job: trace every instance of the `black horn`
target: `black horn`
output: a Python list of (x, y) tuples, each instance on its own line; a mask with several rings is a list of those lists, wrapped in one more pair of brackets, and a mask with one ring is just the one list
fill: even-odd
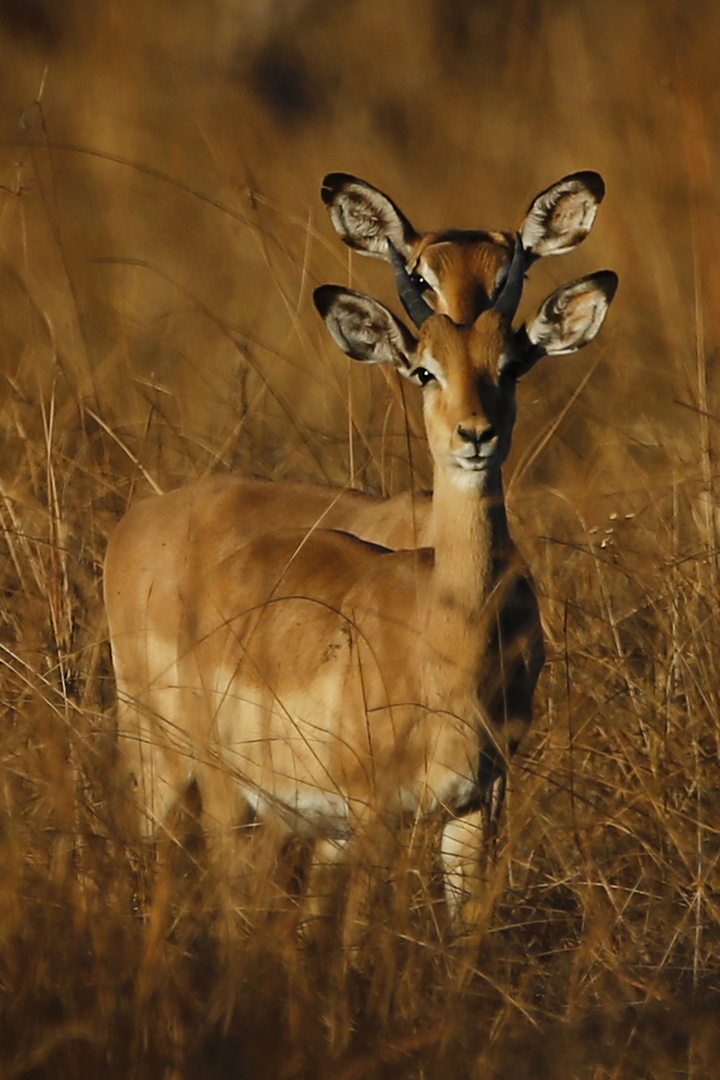
[(499, 294), (493, 304), (493, 309), (497, 311), (510, 322), (514, 319), (521, 299), (523, 289), (526, 264), (526, 257), (521, 238), (519, 234), (516, 236), (514, 252), (507, 278)]
[(392, 264), (399, 297), (407, 313), (418, 329), (435, 312), (424, 299), (409, 275), (403, 260), (393, 243), (388, 238), (387, 243)]

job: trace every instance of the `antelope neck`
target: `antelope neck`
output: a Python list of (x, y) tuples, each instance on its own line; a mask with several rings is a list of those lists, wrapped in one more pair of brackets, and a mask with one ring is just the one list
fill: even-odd
[(475, 622), (485, 610), (498, 575), (498, 567), (505, 563), (512, 548), (507, 521), (500, 466), (483, 473), (483, 483), (476, 485), (456, 481), (444, 470), (436, 470), (433, 504), (433, 525), (435, 554), (433, 591), (435, 602), (450, 606), (471, 623)]

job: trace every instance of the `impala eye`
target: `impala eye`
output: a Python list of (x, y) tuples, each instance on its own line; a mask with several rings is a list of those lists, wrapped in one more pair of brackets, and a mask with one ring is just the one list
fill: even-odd
[(427, 368), (419, 367), (412, 372), (413, 377), (417, 379), (421, 386), (425, 386), (436, 378)]
[(410, 273), (411, 280), (417, 289), (422, 292), (432, 287), (427, 282), (418, 272), (415, 271)]

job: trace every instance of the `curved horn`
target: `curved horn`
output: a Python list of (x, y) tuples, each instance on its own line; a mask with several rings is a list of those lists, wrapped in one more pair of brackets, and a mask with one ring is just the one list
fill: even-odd
[(435, 313), (430, 306), (424, 299), (409, 275), (404, 262), (398, 251), (389, 238), (387, 242), (399, 297), (407, 313), (418, 329), (429, 317)]
[(520, 235), (516, 234), (513, 256), (507, 278), (503, 287), (493, 304), (493, 309), (497, 311), (510, 322), (515, 318), (523, 290), (526, 261), (525, 253)]

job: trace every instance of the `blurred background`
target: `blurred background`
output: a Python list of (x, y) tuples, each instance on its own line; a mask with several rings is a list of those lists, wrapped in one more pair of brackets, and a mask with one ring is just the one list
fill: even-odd
[[(559, 284), (601, 268), (619, 272), (619, 292), (598, 340), (580, 355), (543, 361), (520, 386), (518, 425), (506, 479), (514, 535), (536, 574), (550, 650), (518, 797), (510, 798), (512, 899), (500, 920), (506, 966), (495, 974), (502, 1010), (517, 1000), (521, 1016), (574, 1018), (585, 1005), (649, 1002), (720, 990), (720, 899), (713, 889), (718, 855), (717, 487), (720, 206), (720, 6), (709, 0), (204, 0), (103, 0), (0, 0), (0, 565), (3, 710), (0, 935), (5, 950), (0, 991), (14, 1005), (0, 1025), (13, 1075), (82, 1075), (81, 1063), (113, 1074), (109, 1056), (55, 1058), (80, 1039), (86, 987), (105, 986), (90, 1015), (115, 1048), (118, 1075), (128, 1075), (137, 966), (144, 954), (130, 912), (133, 875), (99, 853), (107, 833), (104, 782), (113, 691), (101, 602), (101, 567), (108, 533), (130, 501), (216, 470), (238, 468), (266, 476), (322, 480), (388, 494), (431, 481), (417, 399), (393, 377), (357, 369), (332, 344), (311, 303), (314, 286), (347, 282), (398, 309), (387, 265), (351, 253), (337, 240), (318, 193), (327, 171), (353, 172), (389, 194), (419, 230), (453, 227), (514, 228), (536, 194), (570, 171), (597, 169), (608, 187), (592, 233), (574, 253), (533, 266), (520, 312), (527, 316)], [(684, 1073), (668, 1049), (666, 1076), (714, 1076), (697, 1012), (679, 1019)], [(527, 1049), (528, 1073), (495, 1063), (493, 1076), (570, 1076), (544, 1058), (537, 1038)], [(190, 989), (165, 1025), (155, 1061), (166, 1060), (179, 1020), (204, 1014)], [(572, 1072), (575, 1076), (648, 1076), (645, 1049), (621, 1072)], [(442, 1054), (408, 1076), (448, 1075)], [(320, 1076), (390, 1076), (358, 1064)], [(363, 1030), (352, 993), (343, 1018), (347, 1030)], [(406, 1006), (405, 1038), (431, 1006)], [(35, 1041), (59, 1016), (72, 1034)], [(64, 982), (69, 963), (81, 973), (72, 995)], [(653, 1016), (650, 1038), (657, 1049), (665, 1021)], [(43, 898), (29, 930), (27, 897)], [(321, 1011), (306, 997), (308, 1031)], [(545, 973), (528, 976), (531, 955)]]

